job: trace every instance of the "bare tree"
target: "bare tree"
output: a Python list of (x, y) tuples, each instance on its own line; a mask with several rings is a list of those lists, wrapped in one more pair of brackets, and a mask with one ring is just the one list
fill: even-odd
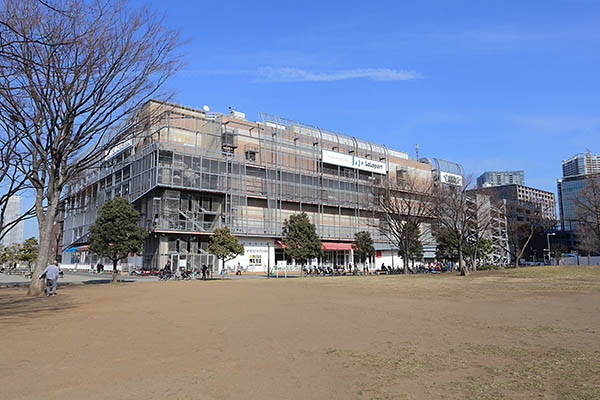
[(514, 266), (518, 267), (521, 259), (534, 235), (539, 234), (554, 226), (556, 221), (545, 218), (542, 213), (539, 206), (534, 204), (515, 200), (507, 200), (506, 207), (508, 246), (507, 250), (514, 259)]
[(467, 248), (471, 266), (475, 271), (481, 255), (489, 240), (491, 244), (491, 232), (494, 221), (494, 207), (498, 207), (494, 203), (496, 199), (483, 192), (473, 191), (469, 191), (466, 195), (470, 197), (470, 211), (475, 217), (471, 226), (468, 239), (468, 244)]
[(445, 228), (457, 243), (458, 256), (459, 262), (459, 269), (462, 276), (468, 275), (468, 270), (465, 265), (464, 259), (467, 242), (472, 235), (473, 229), (476, 225), (477, 221), (477, 211), (473, 203), (473, 195), (469, 192), (469, 188), (471, 181), (471, 177), (465, 178), (460, 186), (450, 185), (444, 185), (439, 187), (436, 193), (435, 200), (435, 211), (436, 221), (439, 226)]
[[(19, 144), (19, 139), (17, 135), (13, 133), (4, 137), (0, 135), (0, 234), (0, 241), (17, 225), (22, 222), (35, 216), (34, 210), (33, 206), (23, 212), (19, 210), (16, 215), (7, 216), (7, 210), (10, 199), (17, 195), (24, 193), (30, 188), (27, 178), (20, 172), (17, 162), (18, 158), (14, 158), (15, 150)], [(0, 119), (0, 127), (3, 122)], [(4, 130), (9, 131), (9, 129)]]
[(580, 225), (586, 226), (587, 233), (593, 235), (596, 241), (600, 243), (600, 174), (593, 175), (588, 175), (585, 179), (584, 187), (572, 198), (575, 205), (575, 212)]
[[(162, 96), (161, 90), (166, 80), (176, 72), (180, 64), (177, 52), (180, 43), (177, 32), (165, 28), (163, 18), (146, 8), (128, 9), (125, 1), (109, 0), (63, 0), (52, 2), (53, 9), (36, 2), (21, 0), (6, 0), (2, 6), (0, 17), (11, 29), (7, 31), (2, 50), (5, 55), (0, 61), (0, 120), (19, 136), (22, 145), (17, 149), (20, 172), (27, 178), (35, 194), (35, 209), (40, 235), (40, 247), (35, 273), (29, 288), (29, 295), (36, 295), (42, 292), (42, 283), (35, 278), (48, 262), (52, 230), (63, 189), (77, 176), (97, 163), (106, 152), (131, 137), (137, 126), (124, 126), (130, 115), (151, 97)], [(42, 41), (21, 40), (33, 37), (46, 38)], [(9, 131), (5, 130), (0, 134), (9, 136)]]
[(430, 225), (434, 216), (433, 203), (434, 185), (431, 179), (407, 176), (395, 185), (389, 181), (382, 187), (375, 188), (374, 196), (376, 200), (377, 207), (380, 214), (380, 220), (384, 221), (380, 226), (380, 230), (387, 239), (401, 251), (404, 267), (404, 273), (407, 273), (412, 251), (430, 232)]
[[(27, 18), (27, 15), (9, 15), (3, 14), (2, 18), (0, 18), (0, 55), (5, 56), (11, 56), (10, 52), (4, 52), (4, 49), (9, 49), (12, 45), (20, 43), (32, 42), (50, 44), (48, 36), (42, 37), (33, 35), (40, 32), (26, 32), (18, 30), (13, 25), (14, 22), (20, 18)], [(55, 8), (53, 5), (48, 2), (40, 0), (32, 0), (27, 3), (30, 5), (36, 4), (47, 8), (52, 11), (61, 13), (62, 11)], [(18, 10), (9, 10), (9, 11), (14, 13)]]
[(577, 241), (577, 246), (581, 252), (587, 256), (588, 266), (591, 262), (591, 255), (597, 252), (600, 248), (600, 242), (588, 226), (582, 224), (577, 227), (575, 234)]
[(566, 243), (562, 242), (558, 242), (553, 245), (552, 250), (552, 255), (554, 256), (557, 265), (560, 265), (560, 261), (562, 260), (564, 254), (570, 251), (569, 247)]

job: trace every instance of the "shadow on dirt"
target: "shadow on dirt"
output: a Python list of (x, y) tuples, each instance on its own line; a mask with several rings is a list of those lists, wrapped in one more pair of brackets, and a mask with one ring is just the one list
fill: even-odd
[[(112, 278), (108, 279), (97, 279), (82, 281), (81, 283), (85, 285), (89, 285), (106, 284), (113, 283)], [(135, 280), (119, 279), (118, 278), (118, 282), (119, 284), (126, 283), (133, 283), (137, 282)]]
[(26, 294), (25, 289), (19, 290), (7, 290), (0, 291), (0, 320), (7, 318), (16, 316), (25, 317), (32, 317), (39, 314), (43, 314), (61, 310), (69, 309), (73, 307), (67, 298), (61, 296), (59, 292), (57, 296), (45, 297), (47, 296), (29, 297)]

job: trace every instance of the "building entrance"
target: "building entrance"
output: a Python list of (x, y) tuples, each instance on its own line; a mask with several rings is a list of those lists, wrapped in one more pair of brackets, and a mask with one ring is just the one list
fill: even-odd
[(337, 266), (342, 266), (347, 267), (350, 262), (350, 252), (346, 250), (325, 250), (323, 258), (323, 265), (332, 267)]

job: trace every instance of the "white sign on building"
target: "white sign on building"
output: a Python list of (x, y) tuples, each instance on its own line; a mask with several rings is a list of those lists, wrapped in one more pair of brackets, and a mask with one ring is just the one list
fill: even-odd
[(449, 173), (448, 172), (440, 171), (440, 181), (443, 183), (450, 185), (458, 186), (462, 186), (463, 182), (462, 179), (463, 179), (461, 175)]
[(386, 164), (382, 162), (372, 160), (354, 156), (350, 154), (346, 154), (327, 150), (322, 150), (322, 161), (326, 163), (347, 167), (367, 171), (386, 175), (387, 171)]

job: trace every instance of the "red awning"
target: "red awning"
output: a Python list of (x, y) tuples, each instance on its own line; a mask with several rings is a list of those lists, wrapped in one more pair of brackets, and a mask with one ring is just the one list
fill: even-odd
[(77, 251), (87, 251), (89, 250), (89, 246), (88, 245), (84, 245), (79, 247), (78, 246)]
[[(323, 250), (351, 250), (352, 248), (352, 244), (350, 243), (332, 242), (322, 242), (322, 246)], [(284, 249), (286, 248), (285, 244), (281, 241), (276, 239), (275, 244), (281, 248)]]
[(322, 242), (323, 248), (323, 250), (351, 250), (352, 248), (352, 244), (350, 243), (330, 242)]

